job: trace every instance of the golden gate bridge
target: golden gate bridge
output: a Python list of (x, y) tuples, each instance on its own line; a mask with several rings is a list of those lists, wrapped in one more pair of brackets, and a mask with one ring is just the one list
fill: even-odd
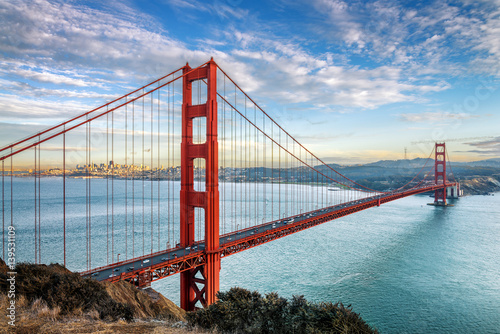
[[(385, 192), (367, 188), (340, 173), (309, 150), (284, 129), (212, 60), (197, 67), (185, 66), (115, 100), (1, 148), (2, 257), (6, 255), (8, 226), (20, 226), (17, 241), (23, 243), (23, 259), (37, 263), (59, 262), (86, 277), (114, 282), (124, 280), (139, 287), (148, 286), (154, 281), (180, 273), (181, 307), (188, 310), (214, 303), (219, 287), (219, 274), (222, 258), (344, 216), (408, 196), (434, 191), (434, 205), (446, 206), (447, 188), (457, 189), (457, 183), (448, 181), (445, 143), (436, 143), (425, 164), (416, 176), (402, 187)], [(327, 191), (330, 186), (338, 191)]]

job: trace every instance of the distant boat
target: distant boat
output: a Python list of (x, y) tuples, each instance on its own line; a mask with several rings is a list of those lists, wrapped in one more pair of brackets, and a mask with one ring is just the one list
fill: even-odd
[(343, 189), (339, 187), (334, 185), (330, 185), (328, 188), (329, 191), (339, 191)]

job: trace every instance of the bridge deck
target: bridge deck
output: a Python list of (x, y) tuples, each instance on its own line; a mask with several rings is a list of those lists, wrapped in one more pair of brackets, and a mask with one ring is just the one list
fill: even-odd
[[(454, 185), (454, 183), (448, 183), (444, 186), (440, 185), (424, 186), (404, 191), (378, 195), (328, 207), (244, 229), (220, 236), (220, 245), (219, 250), (222, 258), (262, 244), (338, 218), (401, 198), (434, 190)], [(126, 280), (138, 286), (145, 286), (156, 280), (200, 266), (205, 264), (206, 255), (204, 243), (200, 242), (188, 247), (177, 247), (97, 268), (81, 273), (83, 277), (91, 277), (98, 280), (106, 280), (111, 281)]]

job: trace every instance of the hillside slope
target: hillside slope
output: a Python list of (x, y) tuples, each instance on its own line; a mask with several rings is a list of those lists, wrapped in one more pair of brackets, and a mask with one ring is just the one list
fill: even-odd
[[(0, 333), (35, 333), (39, 334), (48, 333), (182, 333), (193, 332), (183, 328), (175, 328), (175, 324), (185, 320), (186, 312), (152, 289), (140, 290), (125, 282), (121, 282), (114, 284), (81, 278), (79, 274), (71, 272), (58, 264), (44, 265), (38, 265), (21, 263), (16, 266), (16, 316), (15, 327), (8, 326), (5, 319), (0, 328)], [(0, 312), (6, 315), (10, 300), (7, 294), (7, 277), (8, 268), (0, 258)], [(199, 333), (203, 331), (194, 331)]]

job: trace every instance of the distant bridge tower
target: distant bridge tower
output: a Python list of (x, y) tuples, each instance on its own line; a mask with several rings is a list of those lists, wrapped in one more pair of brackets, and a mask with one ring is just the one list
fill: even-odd
[[(446, 185), (446, 152), (445, 143), (435, 143), (435, 185)], [(442, 205), (446, 206), (446, 189), (447, 188), (443, 187), (435, 190), (434, 203), (436, 205)]]
[[(198, 301), (205, 307), (215, 302), (216, 294), (219, 289), (220, 255), (219, 250), (219, 205), (218, 172), (217, 112), (217, 90), (216, 85), (217, 65), (212, 59), (207, 65), (193, 71), (188, 64), (184, 67), (182, 119), (180, 212), (180, 242), (182, 247), (193, 246), (195, 234), (195, 207), (203, 208), (205, 212), (205, 265), (182, 272), (180, 289), (181, 297), (181, 307), (186, 310), (193, 310)], [(193, 165), (196, 158), (205, 159), (205, 191), (194, 191), (194, 174)], [(206, 80), (207, 86), (207, 100), (205, 104), (192, 105), (192, 83), (197, 80)], [(206, 143), (193, 144), (193, 118), (206, 117)]]

